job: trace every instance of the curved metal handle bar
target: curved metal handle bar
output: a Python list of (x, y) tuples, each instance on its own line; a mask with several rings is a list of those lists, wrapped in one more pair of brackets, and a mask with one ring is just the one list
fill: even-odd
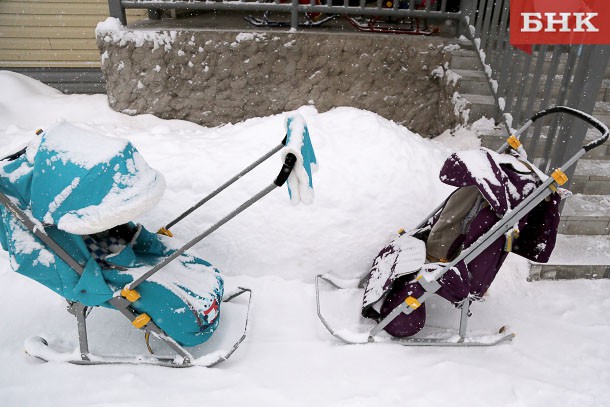
[(601, 145), (606, 141), (607, 141), (610, 135), (610, 131), (606, 125), (594, 117), (576, 109), (565, 106), (556, 106), (551, 108), (543, 110), (537, 113), (530, 118), (531, 123), (527, 127), (539, 119), (550, 114), (559, 113), (564, 113), (579, 118), (598, 130), (602, 135), (601, 137), (587, 144), (582, 147), (585, 151), (589, 151)]

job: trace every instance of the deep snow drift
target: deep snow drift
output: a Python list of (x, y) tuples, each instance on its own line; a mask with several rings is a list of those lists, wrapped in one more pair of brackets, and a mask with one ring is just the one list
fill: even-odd
[[(73, 346), (77, 344), (74, 318), (65, 311), (65, 301), (51, 291), (11, 271), (6, 253), (0, 253), (0, 406), (165, 406), (169, 405), (268, 406), (424, 406), (449, 405), (488, 406), (610, 406), (610, 281), (526, 282), (528, 263), (511, 255), (492, 286), (485, 302), (473, 305), (472, 327), (493, 330), (507, 322), (518, 335), (513, 343), (486, 349), (407, 348), (389, 344), (355, 346), (341, 345), (327, 333), (316, 318), (313, 279), (317, 273), (331, 272), (348, 279), (364, 274), (376, 254), (401, 227), (413, 227), (452, 190), (438, 180), (439, 167), (452, 150), (477, 145), (472, 132), (461, 132), (462, 136), (427, 140), (370, 112), (348, 108), (319, 113), (311, 106), (299, 110), (307, 122), (320, 169), (314, 175), (315, 200), (310, 206), (291, 204), (285, 187), (275, 191), (193, 248), (192, 253), (209, 261), (223, 272), (229, 284), (249, 286), (255, 291), (249, 337), (231, 359), (217, 368), (168, 369), (146, 366), (102, 366), (84, 367), (55, 363), (42, 364), (23, 355), (23, 339), (39, 333)], [(204, 128), (184, 121), (166, 121), (148, 115), (132, 117), (110, 111), (105, 96), (65, 95), (21, 75), (0, 71), (0, 153), (10, 153), (33, 138), (36, 128), (48, 128), (62, 119), (100, 134), (125, 138), (132, 142), (150, 165), (164, 175), (168, 189), (158, 205), (137, 220), (154, 231), (275, 146), (284, 138), (284, 114), (216, 128)], [(282, 165), (278, 154), (173, 228), (176, 244), (184, 243), (272, 182)], [(90, 318), (90, 339), (93, 352), (98, 342), (115, 342), (119, 348), (125, 332), (133, 329), (112, 311), (94, 310)]]

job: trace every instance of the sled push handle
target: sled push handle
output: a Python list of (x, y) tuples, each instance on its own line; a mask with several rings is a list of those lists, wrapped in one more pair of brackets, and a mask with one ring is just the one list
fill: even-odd
[(215, 190), (195, 204), (165, 226), (159, 229), (158, 233), (172, 237), (173, 236), (169, 230), (172, 227), (210, 200), (235, 182), (272, 156), (279, 151), (286, 145), (287, 137), (285, 136), (281, 143), (265, 154), (220, 186)]
[(289, 153), (286, 156), (285, 161), (276, 179), (268, 186), (227, 215), (215, 224), (174, 252), (141, 276), (129, 284), (125, 286), (125, 290), (129, 291), (134, 289), (144, 281), (174, 260), (196, 244), (215, 231), (276, 188), (280, 187), (285, 183), (293, 169), (297, 160), (295, 154)]

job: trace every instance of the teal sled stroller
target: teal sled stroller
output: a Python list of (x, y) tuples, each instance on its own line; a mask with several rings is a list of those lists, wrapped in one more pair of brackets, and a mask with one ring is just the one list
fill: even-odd
[[(316, 164), (307, 129), (299, 114), (287, 119), (287, 135), (278, 146), (156, 233), (151, 232), (132, 221), (153, 207), (162, 196), (165, 186), (164, 177), (147, 164), (132, 144), (124, 140), (92, 134), (79, 127), (63, 122), (45, 132), (40, 129), (36, 138), (24, 148), (0, 160), (0, 242), (9, 255), (13, 270), (42, 284), (67, 299), (68, 310), (77, 320), (79, 349), (75, 351), (59, 351), (41, 337), (32, 337), (25, 342), (26, 353), (45, 361), (58, 360), (79, 364), (140, 363), (177, 367), (213, 366), (229, 358), (246, 336), (251, 293), (248, 288), (237, 288), (229, 293), (224, 293), (224, 283), (219, 270), (206, 261), (188, 254), (187, 250), (267, 194), (287, 181), (292, 198), (312, 196), (311, 170)], [(178, 249), (169, 249), (170, 228), (232, 183), (280, 150), (284, 161), (281, 171), (273, 183), (201, 234)], [(101, 355), (89, 351), (86, 318), (95, 306), (115, 309), (129, 320), (134, 327), (142, 331), (150, 353)], [(238, 298), (244, 310), (236, 339), (204, 354), (197, 351), (224, 323), (221, 313), (223, 303)], [(161, 355), (152, 350), (150, 339), (167, 354)]]

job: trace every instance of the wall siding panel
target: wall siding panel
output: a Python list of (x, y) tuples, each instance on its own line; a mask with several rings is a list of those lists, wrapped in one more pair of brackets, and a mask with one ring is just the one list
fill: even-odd
[[(108, 4), (106, 0), (23, 0), (19, 1), (4, 0), (0, 2), (0, 68), (55, 67), (100, 67), (100, 57), (95, 40), (95, 28), (98, 22), (105, 20), (108, 15)], [(127, 14), (130, 21), (145, 18), (146, 10), (129, 10)]]

